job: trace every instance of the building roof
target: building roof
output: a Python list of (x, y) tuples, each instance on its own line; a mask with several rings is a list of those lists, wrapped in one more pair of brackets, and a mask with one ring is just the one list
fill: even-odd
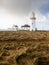
[(30, 25), (26, 24), (24, 25), (20, 27), (30, 27)]

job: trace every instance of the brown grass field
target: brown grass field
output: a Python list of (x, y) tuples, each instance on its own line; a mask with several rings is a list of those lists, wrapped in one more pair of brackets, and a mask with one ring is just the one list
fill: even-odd
[(4, 32), (6, 31), (1, 31), (0, 34), (0, 65), (49, 65), (49, 31), (31, 31), (33, 32), (29, 31), (17, 31), (9, 32), (11, 31), (7, 32), (9, 31)]

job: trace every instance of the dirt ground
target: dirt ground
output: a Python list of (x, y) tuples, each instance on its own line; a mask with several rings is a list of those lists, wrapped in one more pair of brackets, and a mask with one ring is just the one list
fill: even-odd
[(9, 31), (0, 31), (0, 65), (49, 65), (49, 31), (15, 31), (9, 32), (11, 31), (7, 32)]

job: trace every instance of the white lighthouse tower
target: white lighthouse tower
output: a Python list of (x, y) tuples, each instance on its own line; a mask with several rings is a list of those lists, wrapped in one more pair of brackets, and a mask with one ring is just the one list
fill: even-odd
[(36, 29), (36, 20), (35, 13), (33, 11), (32, 16), (30, 19), (32, 20), (32, 30), (35, 31)]

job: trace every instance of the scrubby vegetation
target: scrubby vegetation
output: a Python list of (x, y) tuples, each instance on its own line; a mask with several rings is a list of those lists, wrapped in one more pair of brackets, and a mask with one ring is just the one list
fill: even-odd
[(44, 32), (40, 31), (33, 31), (35, 32), (31, 31), (33, 32), (27, 31), (21, 31), (13, 32), (15, 31), (11, 32), (0, 32), (0, 65), (49, 65), (49, 32), (47, 31), (48, 32), (42, 31)]

